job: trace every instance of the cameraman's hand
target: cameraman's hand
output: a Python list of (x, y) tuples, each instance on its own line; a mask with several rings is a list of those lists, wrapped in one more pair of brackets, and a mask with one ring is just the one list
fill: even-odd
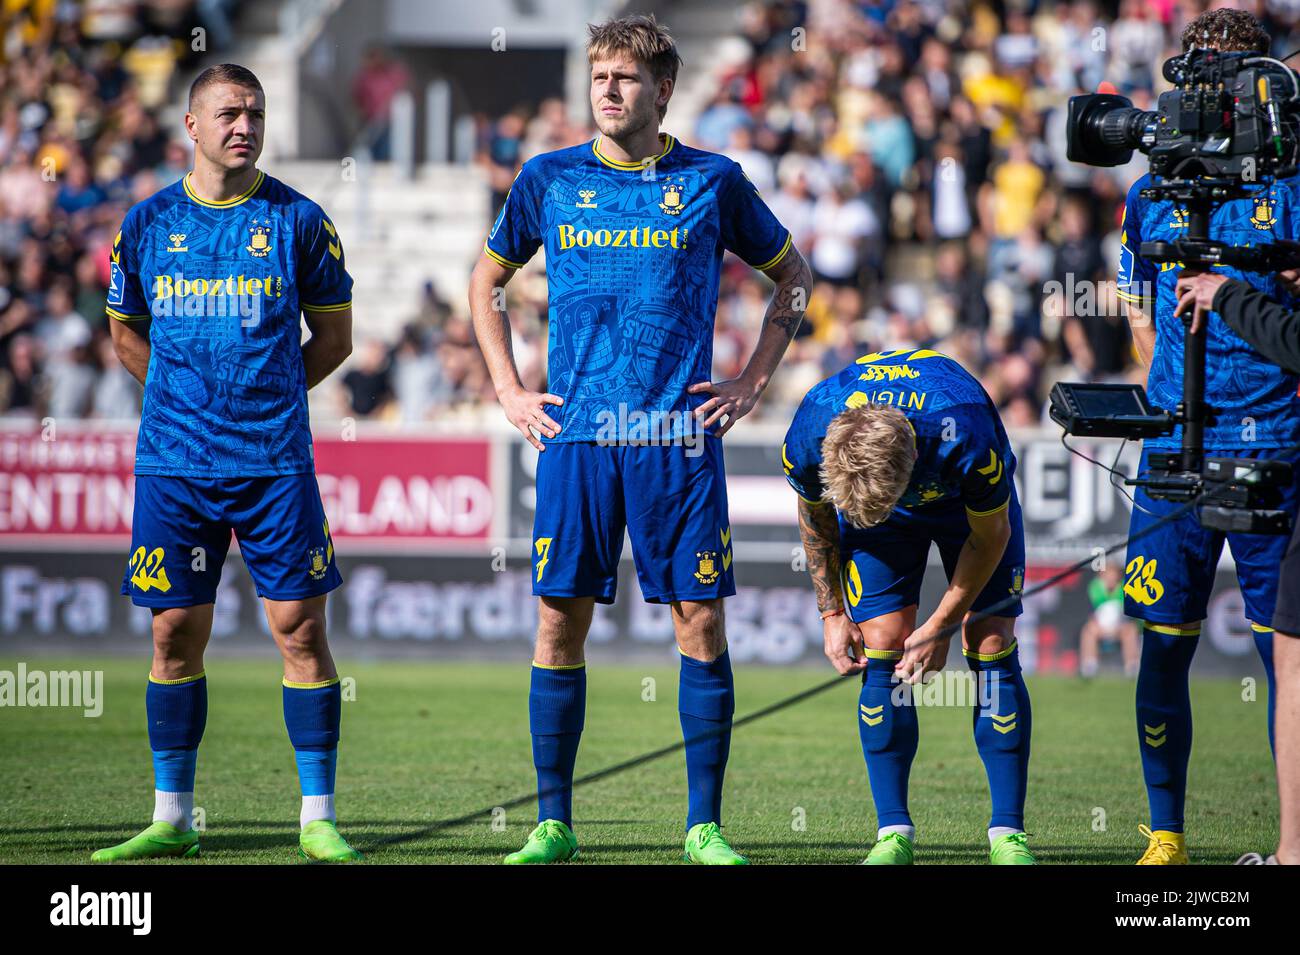
[(1190, 269), (1183, 269), (1176, 283), (1176, 293), (1179, 299), (1173, 315), (1180, 318), (1188, 309), (1192, 309), (1191, 332), (1197, 332), (1205, 326), (1205, 316), (1212, 311), (1213, 300), (1220, 286), (1229, 279), (1223, 273), (1207, 272), (1200, 272)]
[(1276, 274), (1279, 284), (1283, 290), (1293, 296), (1300, 297), (1300, 269), (1289, 269)]

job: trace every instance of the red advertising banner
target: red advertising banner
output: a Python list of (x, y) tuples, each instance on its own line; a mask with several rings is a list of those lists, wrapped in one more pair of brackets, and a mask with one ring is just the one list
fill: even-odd
[[(491, 476), (491, 443), (487, 438), (362, 433), (354, 440), (318, 438), (315, 442), (318, 483), (333, 537), (362, 544), (424, 546), (485, 539), (491, 536), (498, 503)], [(126, 544), (131, 532), (135, 430), (127, 425), (70, 428), (21, 422), (0, 422), (0, 548)]]

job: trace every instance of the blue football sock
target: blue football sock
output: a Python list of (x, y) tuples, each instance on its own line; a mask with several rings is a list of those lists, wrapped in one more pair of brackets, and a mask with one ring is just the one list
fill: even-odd
[(185, 832), (192, 826), (197, 751), (205, 728), (207, 711), (206, 677), (201, 673), (169, 682), (158, 682), (151, 675), (146, 690), (146, 710), (155, 781), (155, 804), (153, 820), (167, 822)]
[(552, 818), (572, 826), (572, 787), (576, 757), (585, 720), (586, 680), (585, 664), (563, 668), (548, 668), (534, 664), (532, 668), (529, 708), (533, 757), (537, 778), (538, 800), (538, 822)]
[(918, 720), (909, 685), (894, 679), (894, 667), (901, 654), (890, 652), (888, 658), (869, 656), (859, 700), (858, 727), (879, 829), (891, 826), (913, 826), (907, 805), (910, 769), (917, 750), (919, 734)]
[(1032, 722), (1030, 698), (1023, 679), (1016, 643), (1006, 652), (988, 655), (966, 653), (968, 665), (975, 674), (977, 699), (973, 712), (974, 736), (977, 748), (985, 767), (990, 790), (992, 809), (989, 828), (1023, 831)]
[(714, 822), (721, 826), (721, 808), (723, 784), (731, 737), (731, 727), (734, 710), (734, 687), (728, 651), (709, 663), (681, 655), (678, 706), (685, 748), (688, 788), (687, 829), (702, 823)]
[(295, 753), (303, 798), (334, 795), (338, 745), (340, 732), (342, 694), (340, 681), (336, 678), (323, 684), (300, 684), (284, 681), (282, 692), (283, 710), (286, 728)]
[(1276, 761), (1275, 736), (1275, 700), (1276, 696), (1275, 673), (1273, 659), (1273, 642), (1274, 632), (1270, 630), (1264, 631), (1254, 630), (1252, 634), (1266, 674), (1267, 692), (1267, 725), (1270, 748)]
[(1164, 633), (1151, 628), (1156, 625), (1148, 624), (1143, 628), (1141, 661), (1136, 693), (1137, 731), (1153, 829), (1183, 833), (1187, 772), (1192, 744), (1192, 717), (1188, 678), (1191, 663), (1199, 640), (1199, 629), (1182, 633)]

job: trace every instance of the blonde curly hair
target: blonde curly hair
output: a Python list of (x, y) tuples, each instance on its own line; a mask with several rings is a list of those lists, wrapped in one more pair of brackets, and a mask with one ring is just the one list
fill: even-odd
[(863, 528), (883, 523), (908, 487), (916, 455), (915, 434), (906, 416), (894, 406), (866, 404), (843, 411), (832, 419), (822, 444), (821, 480), (824, 488), (823, 499), (832, 504), (851, 525)]

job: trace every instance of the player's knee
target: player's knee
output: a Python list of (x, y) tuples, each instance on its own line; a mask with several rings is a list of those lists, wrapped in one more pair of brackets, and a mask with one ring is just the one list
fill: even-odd
[(279, 622), (279, 642), (286, 659), (311, 660), (319, 659), (328, 653), (324, 618), (313, 614), (306, 614)]
[(539, 600), (537, 642), (539, 656), (544, 653), (555, 653), (564, 654), (578, 651), (584, 645), (595, 604), (590, 598), (560, 598), (544, 597)]
[(681, 652), (694, 659), (709, 662), (718, 658), (726, 649), (725, 626), (722, 601), (683, 601), (673, 606), (673, 618), (676, 638)]
[(859, 629), (863, 636), (864, 645), (870, 650), (895, 651), (902, 650), (909, 632), (908, 628), (897, 621), (880, 619), (864, 621), (859, 624)]
[(1014, 618), (1002, 617), (986, 617), (966, 624), (963, 629), (963, 646), (967, 651), (984, 655), (1001, 653), (1010, 648), (1015, 641)]
[(161, 679), (173, 679), (193, 675), (194, 667), (201, 666), (203, 651), (207, 641), (211, 614), (204, 614), (201, 608), (170, 608), (153, 613), (152, 630), (154, 650), (154, 675)]

